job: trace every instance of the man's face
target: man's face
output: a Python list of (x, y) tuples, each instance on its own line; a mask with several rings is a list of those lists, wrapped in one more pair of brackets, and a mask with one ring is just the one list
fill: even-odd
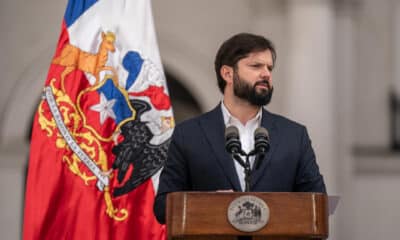
[(250, 53), (247, 57), (242, 59), (238, 61), (237, 65), (234, 69), (233, 78), (233, 89), (235, 96), (240, 98), (246, 100), (253, 105), (259, 106), (263, 106), (268, 104), (271, 100), (273, 91), (272, 81), (272, 77), (273, 61), (271, 52), (268, 50), (263, 51)]

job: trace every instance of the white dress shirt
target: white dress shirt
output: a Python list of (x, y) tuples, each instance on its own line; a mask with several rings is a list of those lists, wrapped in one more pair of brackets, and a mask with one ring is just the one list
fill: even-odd
[[(254, 149), (254, 131), (260, 126), (261, 122), (262, 110), (261, 108), (254, 118), (250, 119), (244, 126), (238, 119), (231, 115), (227, 108), (225, 106), (222, 100), (221, 107), (222, 111), (225, 125), (227, 127), (232, 125), (238, 128), (242, 149), (246, 153), (248, 153)], [(245, 189), (245, 174), (244, 169), (236, 160), (232, 159), (234, 162), (237, 174), (239, 178), (240, 184), (242, 191), (246, 190)], [(251, 167), (253, 166), (255, 158), (254, 156), (249, 158)], [(245, 157), (243, 157), (243, 161), (246, 161)]]

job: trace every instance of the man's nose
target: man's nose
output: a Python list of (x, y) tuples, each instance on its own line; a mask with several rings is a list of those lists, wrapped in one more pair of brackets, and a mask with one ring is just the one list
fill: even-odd
[(261, 73), (261, 77), (264, 79), (265, 79), (269, 80), (271, 77), (271, 73), (269, 69), (268, 68), (264, 68)]

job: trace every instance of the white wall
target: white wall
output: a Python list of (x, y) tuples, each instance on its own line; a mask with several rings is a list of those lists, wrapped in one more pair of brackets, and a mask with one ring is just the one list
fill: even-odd
[(0, 202), (0, 230), (2, 239), (20, 239), (23, 211), (23, 203), (25, 172), (28, 156), (28, 144), (25, 139), (30, 126), (31, 118), (36, 107), (51, 58), (53, 54), (60, 30), (61, 21), (65, 7), (65, 1), (52, 1), (48, 0), (34, 1), (9, 0), (0, 2), (0, 29), (1, 33), (0, 62), (1, 81), (0, 96), (0, 188), (1, 193)]

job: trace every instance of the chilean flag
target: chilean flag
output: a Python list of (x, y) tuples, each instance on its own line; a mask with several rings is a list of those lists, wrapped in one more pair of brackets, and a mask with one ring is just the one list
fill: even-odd
[[(121, 182), (117, 179), (118, 171), (113, 167), (116, 157), (112, 150), (125, 139), (120, 135), (122, 126), (127, 123), (140, 124), (148, 132), (147, 136), (154, 136), (151, 140), (152, 146), (168, 142), (173, 130), (173, 125), (166, 125), (164, 120), (174, 118), (156, 40), (151, 9), (151, 0), (69, 0), (67, 6), (56, 51), (51, 63), (45, 85), (45, 89), (35, 117), (32, 135), (24, 214), (23, 239), (100, 239), (137, 239), (141, 240), (166, 239), (165, 226), (158, 223), (153, 214), (153, 204), (158, 182), (158, 172), (147, 178), (140, 185), (124, 194), (119, 196), (113, 194), (115, 188), (120, 187), (128, 178)], [(145, 108), (137, 109), (132, 103), (142, 103)], [(134, 170), (135, 165), (127, 170), (127, 176)]]

